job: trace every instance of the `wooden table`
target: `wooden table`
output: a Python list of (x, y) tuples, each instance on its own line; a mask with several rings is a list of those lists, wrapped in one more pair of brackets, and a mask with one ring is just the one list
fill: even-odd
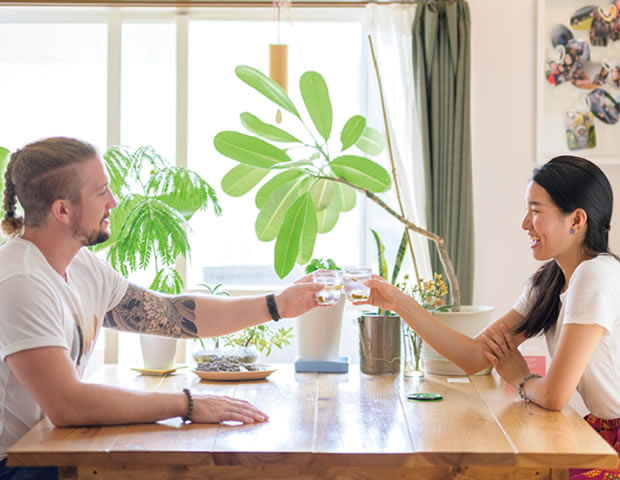
[[(178, 418), (159, 423), (124, 426), (76, 428), (55, 428), (45, 419), (8, 451), (8, 465), (59, 465), (61, 478), (98, 479), (256, 479), (390, 479), (423, 478), (537, 479), (568, 478), (568, 467), (614, 467), (619, 459), (614, 451), (569, 406), (561, 412), (552, 412), (524, 402), (495, 375), (465, 378), (469, 383), (449, 383), (449, 377), (429, 376), (421, 382), (408, 380), (396, 375), (379, 376), (362, 374), (357, 366), (352, 366), (348, 374), (296, 374), (292, 365), (277, 365), (278, 370), (266, 380), (225, 383), (202, 381), (189, 371), (162, 378), (142, 376), (120, 366), (105, 366), (88, 380), (142, 390), (179, 391), (188, 385), (195, 392), (227, 395), (247, 399), (271, 416), (268, 422), (256, 425), (183, 425)], [(437, 392), (445, 397), (440, 402), (413, 402), (407, 400), (407, 394), (416, 391)]]

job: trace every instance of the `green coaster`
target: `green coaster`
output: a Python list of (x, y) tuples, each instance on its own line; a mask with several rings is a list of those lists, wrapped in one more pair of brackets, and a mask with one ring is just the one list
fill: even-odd
[(423, 401), (438, 401), (443, 399), (444, 398), (440, 395), (435, 393), (412, 393), (407, 396), (408, 400)]

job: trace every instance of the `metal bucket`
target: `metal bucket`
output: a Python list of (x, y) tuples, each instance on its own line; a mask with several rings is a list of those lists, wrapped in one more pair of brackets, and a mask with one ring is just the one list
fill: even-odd
[(358, 317), (360, 348), (360, 367), (362, 372), (369, 374), (389, 374), (398, 373), (400, 369), (401, 331), (400, 325), (401, 321), (400, 317), (395, 315), (387, 315), (366, 314)]

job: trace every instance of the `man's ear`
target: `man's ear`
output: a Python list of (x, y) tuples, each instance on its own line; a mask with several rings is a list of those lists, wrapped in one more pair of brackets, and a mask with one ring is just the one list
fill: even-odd
[(70, 202), (64, 199), (56, 199), (52, 204), (51, 209), (51, 213), (54, 218), (59, 222), (67, 225), (71, 222), (71, 217), (74, 211), (74, 209)]

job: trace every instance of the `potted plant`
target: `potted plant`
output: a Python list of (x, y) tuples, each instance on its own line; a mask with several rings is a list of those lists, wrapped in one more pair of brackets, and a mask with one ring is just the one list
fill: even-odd
[[(119, 204), (111, 213), (111, 236), (105, 243), (92, 247), (95, 251), (107, 249), (107, 258), (112, 267), (125, 276), (137, 271), (154, 271), (148, 288), (167, 294), (180, 294), (183, 289), (183, 279), (174, 265), (178, 257), (189, 258), (190, 246), (188, 239), (189, 221), (196, 212), (207, 209), (210, 203), (215, 214), (220, 216), (221, 212), (215, 191), (205, 180), (192, 170), (171, 165), (150, 146), (142, 146), (133, 151), (123, 146), (114, 146), (102, 155), (110, 178), (110, 187)], [(145, 367), (168, 364), (172, 361), (176, 347), (176, 339), (146, 335), (142, 335), (143, 356), (146, 352), (169, 352), (166, 360), (145, 358)]]
[[(392, 153), (391, 143), (380, 77), (371, 40), (370, 48), (377, 76), (385, 129), (385, 140), (381, 133), (366, 125), (366, 119), (359, 115), (352, 116), (345, 124), (340, 132), (338, 145), (332, 136), (332, 107), (327, 86), (321, 75), (316, 72), (305, 72), (300, 79), (301, 96), (317, 136), (304, 120), (286, 92), (275, 82), (254, 68), (247, 66), (238, 66), (235, 71), (240, 79), (280, 107), (303, 126), (310, 138), (303, 140), (278, 127), (265, 123), (256, 116), (247, 112), (241, 113), (241, 123), (252, 135), (231, 131), (219, 132), (214, 139), (215, 148), (222, 154), (238, 162), (226, 175), (222, 181), (222, 190), (233, 196), (245, 195), (270, 174), (275, 174), (256, 191), (255, 202), (260, 211), (256, 223), (256, 234), (261, 241), (275, 240), (274, 269), (281, 278), (290, 272), (296, 262), (302, 264), (311, 258), (317, 233), (328, 233), (337, 222), (340, 212), (350, 210), (355, 204), (355, 191), (362, 193), (405, 227), (405, 237), (412, 231), (422, 235), (433, 242), (445, 271), (449, 287), (451, 312), (443, 312), (442, 316), (453, 315), (462, 317), (459, 282), (443, 238), (414, 224), (405, 215), (400, 196), (398, 177)], [(380, 152), (385, 144), (388, 148), (392, 178), (386, 170), (368, 157)], [(386, 203), (377, 195), (394, 187), (398, 202), (398, 211)], [(407, 241), (413, 262), (416, 282), (421, 285), (412, 244)], [(488, 322), (488, 307), (464, 310), (482, 310), (482, 322)], [(367, 156), (344, 153), (354, 146)], [(454, 324), (458, 330), (467, 320)]]
[[(401, 349), (401, 320), (399, 316), (392, 312), (380, 309), (376, 312), (364, 312), (358, 318), (358, 322), (360, 334), (360, 367), (363, 372), (371, 374), (398, 373), (400, 369)], [(396, 284), (407, 248), (408, 242), (406, 231), (402, 237), (396, 255), (392, 272), (391, 279), (385, 257), (385, 247), (379, 235), (375, 230), (371, 229), (376, 244), (379, 275), (393, 284)]]
[[(345, 303), (344, 295), (342, 295), (339, 302), (328, 307), (315, 308), (296, 318), (297, 356), (298, 361), (307, 362), (340, 361), (339, 350), (342, 320)], [(305, 266), (305, 273), (309, 274), (317, 270), (342, 270), (331, 258), (314, 258)]]

